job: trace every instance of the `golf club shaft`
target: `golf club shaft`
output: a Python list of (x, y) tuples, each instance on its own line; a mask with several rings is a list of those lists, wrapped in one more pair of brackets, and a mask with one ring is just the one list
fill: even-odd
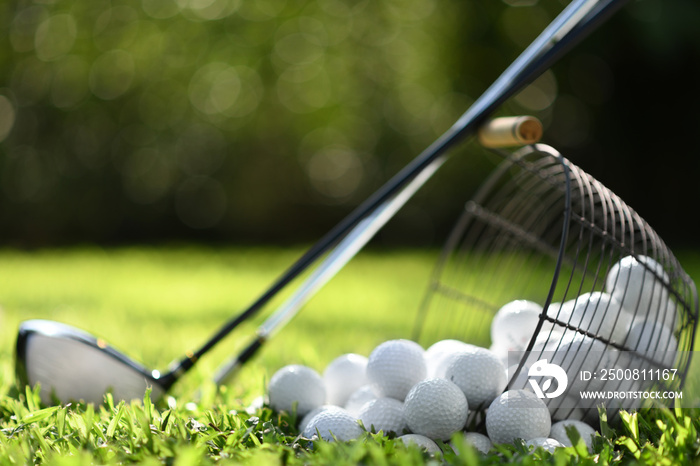
[[(220, 367), (214, 379), (215, 383), (222, 384), (232, 377), (235, 373), (247, 360), (251, 358), (270, 336), (281, 328), (298, 313), (302, 306), (363, 248), (367, 243), (403, 206), (425, 183), (440, 167), (446, 159), (447, 155), (443, 154), (420, 172), (397, 194), (366, 217), (338, 244), (327, 258), (285, 303), (259, 327), (256, 338), (251, 341), (238, 356), (228, 361)], [(579, 11), (576, 20), (580, 22), (597, 2), (589, 2), (589, 9), (583, 12)], [(559, 31), (559, 39), (564, 38), (573, 28), (566, 31)]]
[(238, 356), (223, 364), (217, 372), (214, 379), (217, 384), (225, 383), (236, 371), (243, 364), (250, 359), (270, 336), (289, 322), (312, 297), (350, 261), (429, 179), (447, 159), (443, 156), (436, 159), (416, 176), (400, 191), (365, 218), (350, 232), (346, 235), (296, 291), (293, 295), (284, 302), (258, 329), (257, 336)]
[(443, 155), (453, 146), (472, 133), (508, 98), (538, 76), (570, 48), (581, 40), (593, 29), (626, 0), (593, 1), (589, 0), (574, 0), (555, 19), (477, 100), (451, 128), (326, 234), (274, 282), (272, 286), (244, 311), (228, 322), (196, 352), (187, 355), (171, 368), (169, 373), (164, 376), (164, 383), (170, 385), (194, 365), (196, 361), (244, 321), (254, 315), (280, 291), (339, 241), (364, 218), (389, 199), (435, 160)]

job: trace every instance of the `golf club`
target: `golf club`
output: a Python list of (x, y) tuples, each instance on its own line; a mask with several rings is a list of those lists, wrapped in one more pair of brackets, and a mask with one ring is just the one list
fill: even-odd
[(44, 320), (26, 321), (20, 325), (16, 351), (16, 368), (20, 383), (32, 386), (40, 382), (42, 401), (47, 404), (74, 399), (101, 404), (105, 392), (111, 390), (116, 399), (142, 398), (146, 386), (151, 386), (153, 395), (157, 397), (163, 394), (205, 354), (239, 325), (257, 313), (282, 289), (332, 248), (337, 248), (298, 294), (294, 302), (284, 306), (262, 329), (255, 341), (232, 363), (227, 363), (219, 372), (216, 380), (224, 380), (234, 367), (248, 360), (272, 331), (287, 322), (321, 285), (333, 276), (389, 220), (444, 161), (448, 150), (478, 129), (503, 102), (534, 79), (626, 2), (626, 0), (574, 0), (554, 20), (458, 120), (451, 128), (324, 236), (274, 282), (272, 286), (245, 310), (222, 326), (220, 330), (201, 347), (172, 364), (166, 373), (151, 371), (95, 337), (67, 325)]

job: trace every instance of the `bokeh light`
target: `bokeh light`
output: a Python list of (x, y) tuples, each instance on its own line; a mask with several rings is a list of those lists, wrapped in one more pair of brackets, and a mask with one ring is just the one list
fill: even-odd
[(4, 140), (10, 132), (14, 125), (15, 117), (15, 111), (14, 107), (8, 98), (0, 94), (0, 143)]
[(361, 160), (350, 148), (337, 145), (333, 145), (324, 148), (311, 157), (306, 168), (312, 184), (317, 190), (328, 198), (341, 199), (351, 196), (355, 191), (363, 179), (363, 168)]
[[(0, 212), (6, 237), (18, 242), (114, 241), (167, 238), (214, 238), (255, 240), (274, 236), (278, 220), (297, 225), (279, 239), (308, 241), (318, 236), (449, 128), (493, 80), (562, 8), (562, 3), (525, 0), (442, 2), (435, 0), (163, 0), (66, 2), (21, 0), (7, 5), (0, 21), (5, 47), (0, 57)], [(591, 142), (622, 88), (618, 61), (628, 56), (629, 47), (613, 46), (616, 41), (633, 40), (638, 31), (632, 25), (653, 26), (652, 51), (666, 61), (674, 43), (656, 23), (674, 16), (658, 5), (642, 5), (621, 16), (626, 35), (605, 33), (586, 50), (578, 51), (509, 100), (498, 112), (535, 114), (545, 122), (548, 140), (568, 149), (584, 148)], [(484, 177), (488, 168), (462, 158), (407, 210), (422, 220), (434, 214), (436, 225), (422, 229), (433, 233), (450, 224), (466, 190), (458, 171), (473, 185)], [(147, 218), (148, 229), (137, 228)]]
[(129, 90), (135, 75), (135, 64), (131, 54), (123, 50), (111, 50), (100, 55), (93, 63), (90, 69), (89, 78), (89, 85), (90, 89), (95, 96), (104, 100), (111, 100), (121, 96)]
[(547, 109), (553, 104), (558, 94), (558, 89), (555, 75), (551, 71), (547, 71), (521, 91), (515, 97), (515, 101), (531, 112), (535, 112)]
[(69, 14), (58, 14), (49, 17), (40, 23), (35, 32), (34, 43), (37, 57), (43, 61), (53, 61), (67, 54), (74, 46), (77, 34), (77, 26), (73, 17)]

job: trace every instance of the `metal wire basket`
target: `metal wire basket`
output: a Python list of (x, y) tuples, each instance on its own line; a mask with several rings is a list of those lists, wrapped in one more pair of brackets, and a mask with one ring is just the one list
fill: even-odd
[[(498, 309), (512, 300), (529, 300), (543, 306), (537, 324), (522, 353), (514, 353), (517, 358), (509, 371), (509, 388), (528, 388), (528, 370), (534, 362), (547, 357), (567, 371), (572, 389), (642, 390), (662, 386), (666, 389), (680, 389), (689, 367), (698, 315), (697, 289), (666, 245), (642, 218), (606, 187), (547, 145), (538, 144), (524, 147), (513, 153), (500, 152), (505, 158), (465, 207), (444, 247), (416, 322), (414, 339), (427, 346), (439, 340), (454, 338), (488, 347), (491, 322)], [(626, 378), (601, 384), (600, 375), (583, 380), (578, 376), (585, 368), (642, 370), (665, 366), (676, 368), (676, 376), (668, 380), (632, 380)], [(596, 419), (601, 401), (569, 400), (560, 397), (545, 399), (554, 419)], [(642, 282), (632, 283), (619, 269), (620, 260), (637, 262), (643, 266)], [(590, 299), (611, 291), (612, 286), (625, 307), (611, 305), (609, 301)], [(632, 325), (643, 325), (644, 338), (630, 337)], [(605, 402), (608, 409), (629, 408), (627, 401)], [(574, 314), (571, 307), (584, 301), (589, 304), (584, 313)], [(654, 357), (661, 352), (666, 359), (660, 362)]]

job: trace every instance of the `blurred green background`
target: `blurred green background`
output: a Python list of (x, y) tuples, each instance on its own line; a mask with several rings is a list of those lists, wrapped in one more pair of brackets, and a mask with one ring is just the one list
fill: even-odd
[[(295, 243), (316, 239), (441, 134), (552, 19), (565, 1), (304, 0), (15, 0), (0, 4), (0, 245), (30, 247), (85, 243), (113, 244), (182, 241)], [(689, 0), (645, 0), (631, 3), (565, 59), (505, 105), (500, 114), (535, 114), (546, 124), (546, 140), (617, 192), (673, 245), (697, 245), (699, 159), (695, 153), (700, 70), (700, 3)], [(474, 143), (467, 143), (380, 235), (381, 244), (440, 244), (464, 202), (494, 164)]]

